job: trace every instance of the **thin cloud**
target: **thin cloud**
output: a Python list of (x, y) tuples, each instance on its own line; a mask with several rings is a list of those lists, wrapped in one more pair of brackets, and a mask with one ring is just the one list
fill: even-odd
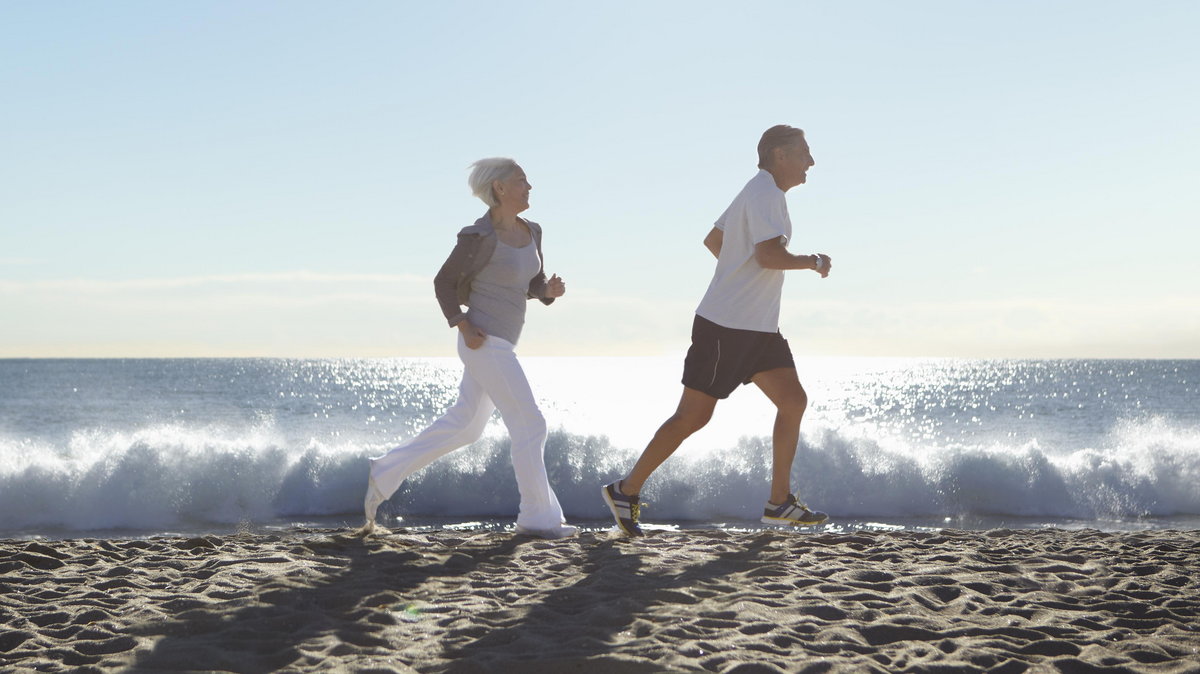
[(23, 281), (10, 281), (0, 280), (0, 293), (21, 293), (43, 291), (98, 293), (203, 288), (208, 286), (293, 284), (299, 283), (314, 284), (379, 284), (383, 285), (431, 283), (430, 278), (409, 274), (336, 274), (296, 271), (292, 272), (232, 274), (158, 278), (128, 279), (58, 279)]

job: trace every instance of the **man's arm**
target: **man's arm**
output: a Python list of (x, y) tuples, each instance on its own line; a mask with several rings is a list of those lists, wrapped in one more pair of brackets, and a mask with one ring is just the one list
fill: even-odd
[(718, 258), (722, 247), (723, 239), (723, 231), (714, 226), (705, 238), (703, 243), (714, 256)]
[(823, 278), (827, 276), (831, 267), (831, 259), (827, 256), (815, 254), (811, 255), (796, 255), (789, 253), (783, 243), (783, 236), (757, 243), (755, 249), (755, 260), (762, 268), (783, 270), (800, 269), (810, 269), (820, 271)]

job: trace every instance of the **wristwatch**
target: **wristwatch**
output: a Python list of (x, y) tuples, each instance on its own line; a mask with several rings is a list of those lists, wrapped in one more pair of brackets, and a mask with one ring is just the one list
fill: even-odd
[(816, 264), (815, 271), (820, 272), (823, 267), (825, 266), (825, 262), (823, 257), (819, 254), (812, 254), (816, 259)]

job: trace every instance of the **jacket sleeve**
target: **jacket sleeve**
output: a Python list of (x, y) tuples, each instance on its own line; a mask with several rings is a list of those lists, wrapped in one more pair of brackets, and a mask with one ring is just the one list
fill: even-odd
[(435, 296), (450, 327), (454, 327), (467, 317), (458, 301), (458, 283), (468, 272), (476, 237), (460, 234), (455, 246), (434, 279)]
[(539, 272), (531, 281), (527, 295), (528, 299), (537, 299), (546, 305), (552, 304), (556, 298), (551, 298), (545, 297), (547, 283), (547, 279), (544, 270), (539, 270)]
[(541, 247), (541, 241), (542, 235), (540, 227), (530, 222), (532, 230), (535, 226), (534, 234), (535, 242), (537, 246), (538, 257), (541, 262), (538, 274), (530, 281), (529, 287), (527, 295), (527, 299), (539, 299), (544, 305), (549, 305), (553, 303), (556, 298), (549, 298), (545, 296), (547, 284), (547, 278), (544, 271), (544, 259)]

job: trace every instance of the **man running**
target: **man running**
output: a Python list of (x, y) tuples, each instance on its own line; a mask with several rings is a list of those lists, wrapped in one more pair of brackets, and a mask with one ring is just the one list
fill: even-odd
[(793, 255), (785, 248), (793, 235), (784, 192), (805, 182), (808, 169), (815, 165), (802, 129), (780, 124), (764, 132), (758, 146), (759, 170), (732, 202), (703, 241), (718, 261), (712, 281), (697, 309), (692, 330), (692, 343), (684, 362), (683, 394), (676, 411), (658, 430), (627, 477), (603, 487), (602, 494), (621, 530), (630, 536), (642, 536), (639, 520), (639, 494), (647, 478), (692, 434), (707, 424), (719, 399), (725, 399), (741, 384), (755, 383), (778, 409), (773, 432), (773, 464), (771, 492), (763, 513), (762, 522), (798, 526), (817, 525), (828, 519), (825, 513), (810, 510), (791, 492), (790, 473), (799, 438), (800, 424), (807, 405), (807, 395), (801, 386), (789, 346), (779, 331), (780, 302), (785, 269), (810, 269), (827, 278), (832, 260), (825, 254)]

